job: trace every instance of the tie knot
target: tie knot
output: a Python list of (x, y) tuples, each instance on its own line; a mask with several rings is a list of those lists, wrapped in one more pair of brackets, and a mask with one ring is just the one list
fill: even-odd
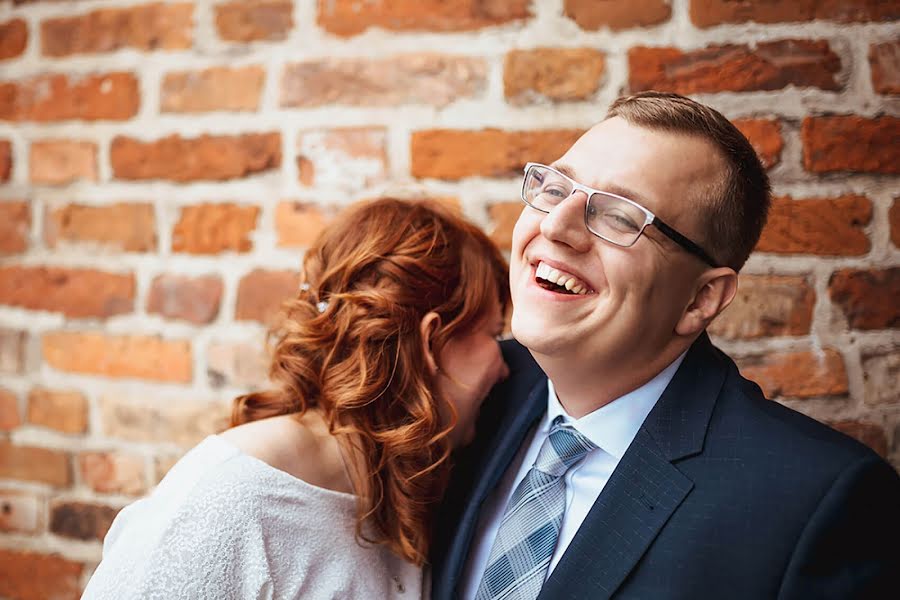
[(586, 437), (576, 430), (563, 424), (562, 417), (557, 417), (553, 422), (550, 433), (540, 449), (534, 465), (534, 469), (555, 477), (561, 477), (572, 466), (577, 463), (589, 452), (597, 447)]

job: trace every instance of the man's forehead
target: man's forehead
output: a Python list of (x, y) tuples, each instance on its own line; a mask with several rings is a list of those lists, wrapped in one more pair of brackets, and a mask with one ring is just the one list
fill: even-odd
[[(616, 193), (630, 191), (634, 200), (640, 202), (639, 196), (649, 199), (657, 196), (660, 191), (676, 186), (697, 184), (705, 186), (712, 180), (718, 180), (725, 175), (725, 163), (710, 142), (698, 136), (649, 128), (631, 124), (620, 117), (612, 117), (593, 126), (552, 166), (583, 185)], [(619, 186), (618, 192), (609, 186)]]

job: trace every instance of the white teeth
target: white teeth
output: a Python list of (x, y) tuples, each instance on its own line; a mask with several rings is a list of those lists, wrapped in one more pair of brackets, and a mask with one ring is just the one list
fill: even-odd
[(570, 274), (558, 270), (553, 268), (541, 261), (537, 265), (535, 275), (537, 277), (565, 288), (575, 294), (584, 295), (591, 293), (590, 289), (586, 284)]

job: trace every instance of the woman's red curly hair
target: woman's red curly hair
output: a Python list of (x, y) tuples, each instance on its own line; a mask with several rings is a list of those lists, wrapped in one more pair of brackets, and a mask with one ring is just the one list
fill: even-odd
[(241, 396), (234, 401), (231, 426), (278, 415), (301, 414), (312, 406), (320, 410), (340, 443), (365, 461), (362, 473), (350, 473), (359, 500), (357, 534), (361, 539), (386, 546), (398, 555), (420, 566), (426, 560), (434, 511), (443, 494), (449, 473), (450, 438), (455, 412), (449, 402), (435, 396), (433, 381), (426, 366), (420, 329), (421, 319), (432, 310), (440, 316), (440, 327), (432, 334), (431, 345), (435, 357), (449, 338), (479, 325), (491, 301), (498, 297), (504, 309), (509, 301), (505, 260), (483, 231), (436, 202), (383, 199), (359, 204), (346, 211), (324, 230), (303, 260), (301, 292), (284, 305), (280, 324), (272, 332), (274, 354), (269, 374), (275, 389)]

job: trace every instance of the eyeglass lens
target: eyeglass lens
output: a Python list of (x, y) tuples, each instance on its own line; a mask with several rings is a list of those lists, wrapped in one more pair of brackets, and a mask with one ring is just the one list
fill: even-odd
[[(617, 245), (630, 246), (637, 240), (646, 222), (647, 216), (640, 208), (619, 197), (602, 193), (593, 193), (588, 200), (586, 211), (586, 222), (588, 229), (597, 235)], [(574, 186), (568, 178), (547, 168), (532, 166), (526, 175), (523, 190), (524, 200), (533, 207), (544, 212), (548, 212), (573, 193)]]

